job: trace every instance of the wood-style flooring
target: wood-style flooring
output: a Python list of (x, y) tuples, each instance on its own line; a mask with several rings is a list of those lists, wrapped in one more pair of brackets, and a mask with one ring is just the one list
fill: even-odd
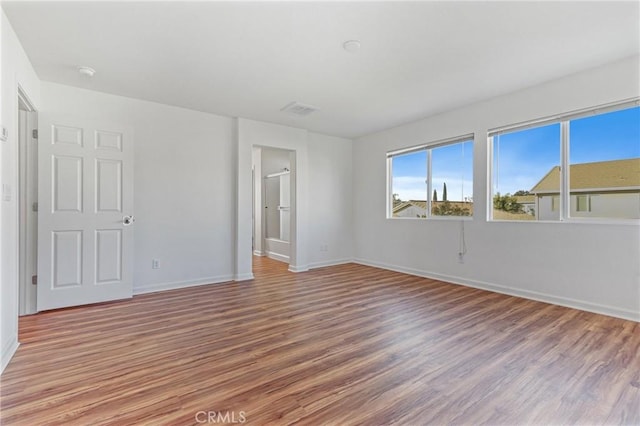
[(298, 274), (288, 273), (284, 264), (264, 258), (256, 258), (255, 280), (198, 287), (137, 296), (130, 300), (42, 313), (20, 319), (20, 347), (1, 379), (1, 425), (201, 424), (214, 423), (340, 425), (547, 424), (640, 424), (640, 324), (604, 316), (355, 264), (335, 266)]

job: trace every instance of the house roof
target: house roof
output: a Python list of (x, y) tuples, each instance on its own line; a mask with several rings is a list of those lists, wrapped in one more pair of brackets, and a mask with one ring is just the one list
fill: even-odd
[[(570, 166), (570, 182), (571, 190), (591, 190), (595, 189), (604, 190), (612, 190), (618, 188), (640, 188), (640, 157), (631, 159), (575, 164)], [(530, 190), (534, 193), (558, 193), (560, 188), (560, 166), (555, 166)]]
[(533, 203), (535, 202), (535, 195), (525, 195), (521, 196), (515, 196), (516, 199), (518, 203), (522, 204)]
[(411, 200), (407, 201), (404, 201), (399, 204), (393, 208), (393, 212), (394, 214), (406, 209), (407, 208), (411, 206), (415, 206), (422, 209), (426, 211), (426, 201), (422, 200)]

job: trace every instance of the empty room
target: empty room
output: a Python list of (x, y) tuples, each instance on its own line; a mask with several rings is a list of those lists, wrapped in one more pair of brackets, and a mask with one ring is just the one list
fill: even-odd
[(640, 1), (247, 2), (243, 1), (1, 1), (0, 198), (0, 424), (5, 425), (196, 425), (200, 424), (307, 425), (640, 425)]

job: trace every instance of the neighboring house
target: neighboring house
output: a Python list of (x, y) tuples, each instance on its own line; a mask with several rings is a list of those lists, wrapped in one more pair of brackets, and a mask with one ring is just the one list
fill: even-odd
[(408, 201), (403, 201), (396, 205), (393, 209), (393, 217), (404, 217), (417, 218), (426, 217), (426, 201), (422, 200), (412, 200)]
[(536, 196), (534, 195), (526, 195), (522, 196), (515, 196), (517, 203), (521, 205), (523, 209), (523, 212), (529, 214), (534, 215), (535, 213), (535, 204)]
[[(579, 217), (640, 218), (640, 158), (579, 164), (571, 165), (569, 170), (570, 196), (570, 217)], [(535, 194), (535, 208), (536, 218), (540, 220), (558, 220), (559, 213), (560, 167), (555, 166), (530, 190)]]
[[(408, 201), (403, 201), (394, 206), (393, 211), (393, 217), (426, 218), (427, 201), (423, 200), (410, 200)], [(469, 210), (470, 216), (473, 212), (473, 203), (471, 202), (449, 201), (450, 205), (453, 207), (458, 207)], [(445, 201), (432, 201), (432, 207), (435, 208), (442, 205)]]

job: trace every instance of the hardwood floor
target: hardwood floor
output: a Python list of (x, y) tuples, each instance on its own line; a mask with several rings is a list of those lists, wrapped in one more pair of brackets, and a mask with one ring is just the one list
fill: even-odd
[(138, 296), (131, 300), (43, 313), (20, 319), (20, 348), (2, 376), (0, 419), (3, 425), (195, 424), (208, 421), (253, 424), (370, 425), (395, 424), (419, 425), (432, 424), (640, 424), (640, 327), (637, 323), (354, 264), (324, 268), (300, 274), (287, 273), (285, 264), (258, 257), (254, 281), (212, 285)]

